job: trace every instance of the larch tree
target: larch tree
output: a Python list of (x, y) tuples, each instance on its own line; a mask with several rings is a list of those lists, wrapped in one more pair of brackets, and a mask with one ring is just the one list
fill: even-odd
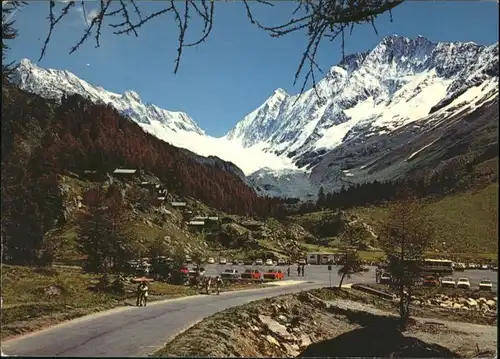
[(405, 330), (410, 316), (410, 309), (411, 298), (415, 288), (419, 283), (421, 274), (420, 269), (426, 250), (432, 245), (433, 225), (423, 206), (407, 189), (406, 189), (402, 199), (392, 205), (389, 215), (381, 230), (379, 237), (379, 243), (386, 255), (388, 263), (388, 272), (391, 276), (391, 287), (396, 291), (400, 301), (399, 306), (400, 324), (401, 330)]
[(362, 227), (356, 224), (347, 224), (344, 228), (344, 230), (341, 234), (340, 238), (341, 242), (341, 248), (342, 252), (340, 258), (340, 267), (338, 270), (338, 274), (341, 278), (339, 284), (340, 289), (345, 278), (350, 279), (352, 275), (362, 273), (365, 269), (358, 253), (358, 250), (361, 245), (366, 234)]

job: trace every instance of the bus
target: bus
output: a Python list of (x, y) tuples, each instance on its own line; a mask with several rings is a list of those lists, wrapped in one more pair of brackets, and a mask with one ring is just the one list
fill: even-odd
[[(454, 274), (454, 262), (450, 260), (440, 259), (432, 259), (426, 258), (420, 263), (419, 270), (424, 274), (439, 274), (437, 275), (446, 274)], [(414, 260), (405, 260), (404, 263), (410, 264)]]
[(423, 262), (421, 268), (422, 272), (430, 273), (449, 274), (454, 274), (454, 262), (450, 260), (440, 259), (429, 259), (425, 258)]

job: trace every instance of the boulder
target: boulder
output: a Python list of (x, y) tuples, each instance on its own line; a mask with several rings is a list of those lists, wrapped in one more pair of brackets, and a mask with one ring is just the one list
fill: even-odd
[(290, 334), (285, 326), (277, 322), (270, 317), (268, 316), (262, 315), (258, 315), (259, 319), (263, 324), (267, 326), (268, 330), (278, 335), (284, 339), (288, 339), (286, 340), (292, 339), (292, 335)]
[(303, 334), (299, 339), (299, 345), (301, 349), (303, 349), (309, 346), (312, 342), (309, 336), (305, 334)]
[(472, 298), (468, 298), (467, 301), (467, 303), (469, 307), (474, 306), (478, 306), (478, 302)]
[(50, 286), (44, 289), (44, 294), (48, 296), (60, 296), (62, 292), (62, 290), (60, 287), (53, 285)]
[(270, 335), (268, 335), (265, 337), (267, 341), (271, 344), (278, 346), (280, 346), (279, 342), (272, 336)]
[(488, 304), (488, 307), (493, 308), (497, 307), (496, 306), (496, 301), (494, 300), (487, 300), (486, 303), (487, 306)]
[(468, 299), (463, 297), (459, 297), (457, 301), (459, 303), (463, 305), (468, 304)]

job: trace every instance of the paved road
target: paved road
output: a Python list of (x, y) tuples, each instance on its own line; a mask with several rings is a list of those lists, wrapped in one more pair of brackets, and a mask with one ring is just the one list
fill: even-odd
[[(144, 356), (163, 346), (165, 342), (187, 327), (209, 316), (227, 308), (243, 305), (249, 302), (269, 297), (321, 287), (328, 285), (328, 277), (322, 280), (311, 280), (306, 272), (306, 277), (300, 279), (304, 281), (300, 284), (286, 285), (285, 280), (280, 286), (244, 291), (223, 293), (219, 296), (215, 295), (205, 295), (152, 303), (146, 307), (125, 307), (87, 317), (80, 318), (45, 330), (2, 343), (2, 352), (12, 355), (34, 356)], [(365, 275), (352, 278), (351, 282), (370, 281), (372, 276)], [(338, 283), (337, 275), (331, 275), (337, 279), (332, 283)]]
[[(321, 287), (329, 286), (329, 274), (326, 266), (307, 266), (305, 277), (297, 277), (296, 270), (292, 271), (291, 280), (303, 280), (299, 284), (276, 286), (245, 291), (223, 293), (219, 296), (198, 296), (153, 303), (145, 307), (126, 307), (81, 318), (32, 334), (2, 343), (2, 352), (12, 355), (34, 356), (144, 356), (163, 346), (164, 343), (189, 326), (219, 311), (268, 297)], [(369, 272), (359, 276), (353, 276), (348, 282), (374, 282), (374, 270), (372, 267)], [(487, 277), (488, 271), (468, 271), (456, 274), (468, 276), (474, 284), (475, 278)], [(214, 275), (232, 266), (214, 266), (207, 266), (207, 274)], [(339, 280), (334, 267), (331, 273), (332, 285), (337, 285)], [(496, 287), (496, 272), (489, 276), (494, 282)], [(240, 266), (237, 271), (244, 270)]]

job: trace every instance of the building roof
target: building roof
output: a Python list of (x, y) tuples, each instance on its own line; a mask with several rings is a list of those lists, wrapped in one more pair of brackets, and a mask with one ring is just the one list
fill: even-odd
[(209, 218), (210, 217), (204, 216), (194, 216), (192, 220), (196, 221), (201, 220), (205, 220)]
[(118, 168), (113, 171), (114, 174), (134, 174), (138, 171), (135, 169), (120, 169)]
[(175, 202), (171, 202), (171, 205), (174, 206), (186, 206), (186, 202), (179, 202), (173, 201)]

